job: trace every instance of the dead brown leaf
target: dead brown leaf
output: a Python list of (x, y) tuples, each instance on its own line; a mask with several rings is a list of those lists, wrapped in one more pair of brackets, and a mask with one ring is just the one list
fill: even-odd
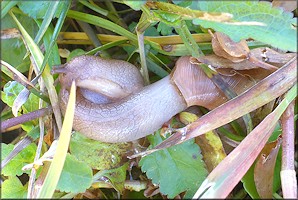
[(213, 34), (210, 32), (212, 36), (212, 44), (213, 50), (215, 54), (221, 57), (223, 57), (233, 62), (240, 62), (244, 60), (248, 57), (249, 51), (250, 51), (247, 44), (245, 40), (242, 40), (238, 42), (235, 42), (232, 40), (226, 35), (222, 33), (218, 32), (216, 32)]
[(250, 50), (245, 39), (238, 42), (234, 42), (233, 40), (223, 33), (217, 32), (213, 33), (209, 30), (210, 35), (211, 33), (212, 39), (212, 45), (213, 51), (217, 56), (225, 58), (229, 60), (234, 63), (238, 63), (246, 60), (253, 65), (257, 65), (259, 67), (269, 70), (273, 70), (273, 71), (278, 69), (277, 67), (267, 63), (262, 60), (263, 59), (260, 60), (253, 56), (254, 55), (250, 53)]
[(19, 29), (13, 28), (7, 28), (9, 29), (1, 30), (1, 39), (7, 39), (16, 38), (20, 38), (21, 36), (19, 31), (17, 30)]
[(272, 2), (272, 6), (275, 7), (280, 7), (284, 9), (286, 11), (292, 12), (293, 11), (297, 8), (297, 1), (295, 0), (291, 1), (279, 0), (273, 0)]
[[(196, 58), (199, 62), (209, 65), (216, 69), (225, 68), (231, 68), (237, 70), (244, 70), (251, 69), (260, 68), (259, 64), (255, 63), (252, 63), (249, 59), (245, 59), (240, 62), (236, 62), (236, 63), (230, 60), (220, 56), (213, 54), (209, 55), (203, 56), (202, 57)], [(268, 48), (260, 47), (262, 48), (257, 48), (250, 51), (250, 57), (252, 57), (256, 59), (260, 62), (267, 62), (277, 67), (279, 67), (286, 63), (296, 55), (295, 53), (280, 53), (269, 48)]]
[(274, 170), (277, 156), (281, 142), (281, 138), (279, 137), (276, 141), (266, 144), (260, 154), (256, 161), (256, 164), (254, 170), (254, 179), (256, 187), (257, 190), (261, 198), (272, 198)]

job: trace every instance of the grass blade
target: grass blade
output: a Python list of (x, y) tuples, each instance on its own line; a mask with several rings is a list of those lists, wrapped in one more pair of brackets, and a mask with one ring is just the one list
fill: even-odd
[[(48, 64), (47, 64), (42, 74), (42, 77), (44, 81), (49, 94), (49, 96), (53, 110), (58, 128), (60, 132), (62, 125), (62, 119), (58, 101), (58, 96), (54, 86), (54, 81), (53, 77), (50, 72), (50, 68)], [(35, 42), (33, 40), (24, 28), (20, 23), (13, 13), (10, 10), (10, 14), (16, 23), (23, 36), (24, 40), (24, 41), (34, 60), (36, 65), (40, 68), (44, 58), (42, 53)]]
[(1, 19), (6, 15), (11, 8), (18, 4), (18, 1), (1, 1)]
[(64, 164), (71, 136), (73, 122), (75, 106), (76, 92), (76, 87), (74, 82), (73, 82), (71, 87), (69, 99), (65, 115), (65, 118), (58, 143), (56, 152), (45, 179), (44, 183), (41, 188), (37, 197), (38, 198), (52, 198), (54, 192), (58, 183)]
[(282, 101), (273, 112), (268, 115), (230, 154), (213, 170), (202, 184), (193, 198), (203, 198), (201, 199), (210, 198), (226, 198), (231, 191), (242, 178), (253, 163), (268, 140), (275, 127), (276, 124), (281, 116), (293, 99), (297, 97), (297, 83), (287, 93)]
[(50, 41), (51, 41), (48, 48), (49, 51), (46, 52), (45, 57), (40, 67), (40, 73), (44, 73), (43, 72), (45, 68), (52, 51), (53, 47), (55, 44), (61, 29), (65, 20), (67, 12), (68, 12), (71, 2), (72, 1), (65, 1), (61, 12), (55, 27), (52, 37)]
[(70, 10), (69, 10), (67, 14), (68, 17), (79, 20), (95, 25), (109, 30), (118, 34), (126, 37), (130, 40), (136, 43), (137, 42), (137, 38), (136, 35), (135, 35), (122, 27), (112, 22), (102, 18), (92, 15), (76, 11)]
[(37, 44), (38, 44), (46, 31), (52, 20), (55, 14), (57, 9), (60, 2), (58, 1), (54, 1), (52, 2), (51, 2), (49, 7), (45, 15), (44, 19), (36, 36), (34, 40)]

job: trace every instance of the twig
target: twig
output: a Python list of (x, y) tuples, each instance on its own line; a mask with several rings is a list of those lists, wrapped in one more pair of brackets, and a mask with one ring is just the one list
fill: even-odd
[(50, 105), (49, 107), (44, 108), (28, 113), (22, 115), (17, 117), (6, 120), (1, 123), (1, 131), (2, 133), (5, 132), (6, 129), (25, 122), (33, 120), (40, 117), (48, 115), (52, 113), (52, 109)]

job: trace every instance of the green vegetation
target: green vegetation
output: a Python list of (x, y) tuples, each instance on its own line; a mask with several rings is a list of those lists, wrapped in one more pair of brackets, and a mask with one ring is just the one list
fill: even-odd
[[(297, 121), (297, 5), (290, 1), (281, 2), (276, 0), (272, 2), (260, 1), (188, 1), (184, 0), (160, 1), (100, 1), (88, 0), (70, 1), (10, 1), (2, 0), (1, 5), (1, 122), (2, 141), (1, 146), (1, 198), (94, 198), (98, 199), (131, 198), (234, 198), (293, 198), (297, 189), (297, 184), (282, 186), (285, 180), (295, 184), (294, 162), (297, 166), (297, 153), (294, 148), (294, 121)], [(137, 66), (142, 74), (147, 85), (163, 78), (171, 73), (179, 56), (192, 56), (205, 73), (222, 91), (231, 102), (209, 112), (206, 108), (198, 106), (176, 115), (162, 127), (151, 135), (134, 142), (110, 144), (90, 139), (78, 132), (72, 131), (76, 97), (75, 84), (73, 84), (65, 116), (62, 116), (59, 106), (59, 94), (60, 86), (57, 75), (50, 73), (54, 66), (63, 64), (79, 55), (92, 55), (128, 61)], [(223, 68), (230, 68), (232, 76), (240, 71), (262, 69), (264, 74), (272, 69), (270, 78), (255, 84), (255, 88), (238, 96), (231, 87), (226, 87), (224, 79), (229, 76)], [(211, 63), (223, 64), (218, 67)]]

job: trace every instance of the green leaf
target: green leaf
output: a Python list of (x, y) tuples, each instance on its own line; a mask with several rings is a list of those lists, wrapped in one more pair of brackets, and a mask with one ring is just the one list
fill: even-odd
[[(22, 167), (25, 166), (25, 165), (33, 162), (36, 150), (36, 145), (33, 143), (29, 145), (24, 149), (16, 156), (2, 169), (1, 174), (5, 175), (6, 176), (13, 176), (17, 175), (19, 176), (23, 174), (24, 173), (30, 173), (27, 171), (22, 171)], [(1, 143), (1, 160), (5, 159), (6, 156), (13, 150), (14, 146), (15, 145), (10, 144), (6, 145), (8, 144)]]
[[(206, 177), (208, 173), (203, 162), (200, 150), (198, 146), (194, 144), (194, 140), (190, 140), (186, 142), (179, 145), (155, 152), (147, 156), (142, 158), (139, 163), (143, 172), (146, 172), (147, 177), (151, 179), (154, 184), (158, 184), (160, 188), (160, 192), (163, 194), (168, 195), (168, 198), (173, 198), (180, 193), (186, 191), (186, 195), (185, 198), (189, 198), (193, 196), (199, 187)], [(155, 146), (163, 140), (161, 136), (159, 131), (153, 136), (147, 136), (152, 146)]]
[(67, 154), (62, 172), (57, 186), (57, 189), (68, 193), (81, 193), (83, 192), (91, 186), (93, 176), (92, 175), (92, 169), (85, 163), (81, 161), (79, 161), (73, 156), (69, 154)]
[(256, 186), (254, 180), (254, 170), (255, 164), (253, 164), (249, 169), (245, 175), (243, 177), (241, 181), (242, 181), (243, 185), (243, 186), (245, 190), (249, 195), (252, 199), (260, 199), (260, 197), (256, 189)]
[[(42, 1), (38, 0), (40, 1), (20, 1), (22, 2), (18, 3), (18, 7), (26, 14), (35, 19), (37, 19), (44, 18), (47, 11), (51, 4), (51, 1)], [(59, 3), (59, 5), (56, 12), (54, 16), (58, 18), (61, 12), (62, 3)]]
[[(53, 63), (59, 64), (61, 63), (58, 48), (56, 41), (66, 18), (67, 12), (69, 10), (71, 3), (71, 1), (62, 1), (64, 2), (60, 2), (61, 12), (59, 17), (56, 23), (56, 25), (52, 33), (51, 26), (50, 25), (46, 31), (44, 39), (44, 44), (46, 48), (46, 53), (44, 58), (40, 67), (40, 71), (44, 71), (48, 63), (51, 68)], [(55, 116), (57, 113), (58, 115), (57, 110)], [(54, 108), (54, 112), (55, 114), (55, 110)]]
[(134, 42), (137, 42), (137, 38), (135, 34), (134, 34), (122, 27), (108, 20), (92, 15), (76, 11), (72, 10), (69, 10), (67, 14), (67, 17), (83, 21), (97, 26), (102, 27), (118, 34), (126, 37), (130, 40)]
[(67, 58), (67, 62), (68, 62), (73, 58), (78, 56), (86, 54), (84, 53), (86, 52), (82, 49), (75, 49), (72, 51), (71, 52)]
[(105, 143), (98, 141), (90, 139), (75, 131), (72, 136), (70, 144), (70, 150), (71, 154), (75, 156), (79, 160), (84, 162), (88, 164), (91, 168), (99, 170), (105, 170), (114, 168), (119, 166), (122, 159), (123, 154), (131, 147), (128, 143), (117, 143), (113, 144), (109, 143)]
[(22, 199), (26, 198), (27, 194), (27, 187), (22, 185), (21, 181), (15, 176), (11, 176), (13, 177), (9, 177), (2, 183), (1, 194), (1, 198), (4, 199), (10, 198), (11, 199)]
[(261, 22), (266, 26), (248, 25), (234, 25), (226, 23), (214, 22), (197, 19), (192, 20), (194, 24), (199, 24), (205, 28), (211, 28), (217, 31), (225, 33), (235, 41), (238, 41), (242, 39), (252, 38), (256, 40), (280, 49), (297, 52), (297, 30), (292, 25), (293, 15), (280, 9), (272, 7), (270, 3), (266, 2), (252, 1), (198, 1), (197, 9), (204, 11), (215, 12), (224, 12), (233, 14), (233, 20), (240, 22)]
[(8, 105), (10, 107), (12, 107), (13, 103), (17, 96), (22, 90), (25, 87), (19, 83), (15, 81), (9, 81), (11, 82), (7, 82), (4, 86), (3, 91), (1, 91), (1, 97), (2, 101)]
[[(19, 83), (15, 81), (10, 81), (4, 85), (3, 91), (1, 91), (1, 97), (2, 101), (8, 105), (8, 106), (12, 107), (13, 103), (17, 97), (19, 93), (23, 90), (24, 86)], [(29, 96), (29, 97), (25, 103), (23, 104), (21, 108), (24, 114), (27, 113), (34, 111), (38, 109), (38, 97), (35, 95), (31, 93)], [(22, 126), (23, 130), (24, 130), (27, 132), (31, 130), (34, 126), (38, 124), (38, 120), (32, 120), (32, 121), (24, 123)]]
[(128, 163), (126, 163), (120, 167), (114, 169), (106, 170), (103, 172), (103, 176), (107, 177), (110, 181), (111, 183), (118, 192), (122, 193), (122, 192), (124, 189), (124, 184), (126, 177), (126, 171), (128, 167)]
[[(21, 72), (29, 71), (28, 70), (30, 65), (29, 62), (29, 58), (26, 58), (24, 62), (24, 57), (27, 51), (21, 39), (22, 38), (13, 38), (11, 39), (1, 39), (1, 59), (13, 66)], [(28, 27), (29, 33), (31, 35), (33, 35), (33, 33), (37, 32), (37, 27), (32, 19), (26, 16), (22, 16), (18, 15), (20, 19), (20, 21), (24, 26)], [(7, 15), (2, 19), (1, 20), (1, 30), (7, 29), (10, 28), (17, 28), (17, 26), (11, 17), (11, 16)], [(24, 65), (25, 61), (28, 62), (28, 63)]]
[[(54, 86), (54, 81), (53, 77), (50, 73), (50, 69), (49, 65), (45, 65), (45, 68), (43, 69), (42, 76), (43, 79), (48, 92), (51, 104), (53, 108), (53, 110), (58, 128), (58, 130), (60, 130), (62, 126), (62, 120), (61, 113), (59, 107), (58, 96), (56, 90)], [(14, 12), (10, 12), (10, 14), (14, 20), (23, 36), (24, 42), (26, 43), (27, 47), (31, 54), (32, 58), (39, 69), (40, 69), (44, 58), (42, 53), (37, 45), (33, 40), (13, 13)]]
[[(241, 181), (245, 190), (249, 195), (252, 199), (260, 199), (260, 197), (256, 189), (256, 186), (254, 180), (254, 171), (255, 163), (254, 163), (243, 177)], [(276, 162), (274, 171), (273, 186), (273, 192), (275, 192), (280, 188), (281, 182), (280, 176), (281, 166), (281, 149), (278, 154)]]
[(45, 32), (48, 28), (52, 20), (58, 6), (60, 2), (58, 1), (52, 1), (49, 6), (45, 15), (46, 15), (43, 21), (40, 26), (40, 28), (36, 36), (34, 41), (37, 43), (39, 43)]
[[(55, 65), (59, 65), (61, 64), (60, 57), (58, 49), (58, 46), (56, 42), (55, 43), (51, 45), (50, 43), (54, 41), (52, 41), (53, 32), (53, 28), (51, 24), (47, 29), (44, 35), (43, 39), (43, 43), (45, 47), (46, 53), (46, 54), (50, 53), (48, 59), (47, 63), (49, 64), (50, 68)], [(46, 59), (46, 56), (45, 57)]]
[(162, 34), (161, 35), (165, 36), (172, 35), (173, 33), (173, 27), (171, 27), (166, 24), (162, 22), (161, 21), (158, 25), (157, 30), (158, 31)]
[(146, 0), (141, 0), (137, 1), (123, 1), (123, 3), (135, 10), (140, 10), (142, 6), (146, 3)]
[(6, 17), (6, 15), (10, 9), (14, 7), (18, 2), (19, 1), (14, 0), (16, 1), (2, 1), (1, 4), (1, 20), (5, 15)]

